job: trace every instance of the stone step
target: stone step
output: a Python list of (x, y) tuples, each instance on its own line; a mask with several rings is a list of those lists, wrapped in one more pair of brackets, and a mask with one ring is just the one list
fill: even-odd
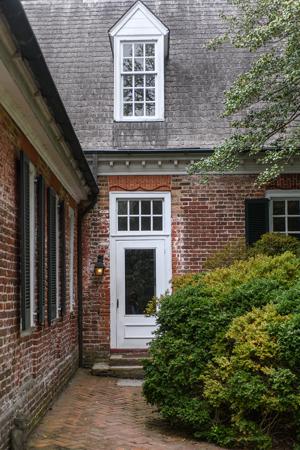
[(143, 356), (128, 355), (118, 354), (112, 354), (110, 357), (109, 361), (109, 365), (112, 367), (119, 366), (142, 366), (143, 364), (143, 360), (149, 359), (149, 356), (146, 354)]
[(91, 371), (92, 375), (99, 376), (109, 376), (118, 378), (129, 379), (143, 379), (144, 375), (143, 365), (123, 365), (111, 366), (110, 364), (103, 362), (93, 364)]

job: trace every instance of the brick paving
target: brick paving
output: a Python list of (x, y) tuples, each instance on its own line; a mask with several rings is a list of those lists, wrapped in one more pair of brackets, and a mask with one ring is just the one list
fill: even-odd
[(72, 449), (83, 450), (146, 450), (150, 449), (157, 450), (218, 450), (215, 446), (190, 440), (185, 436), (171, 429), (161, 420), (156, 412), (146, 404), (141, 394), (141, 387), (118, 386), (118, 379), (94, 377), (86, 370), (79, 370), (66, 389), (56, 401), (51, 409), (42, 420), (39, 425), (30, 437), (27, 449), (62, 450)]

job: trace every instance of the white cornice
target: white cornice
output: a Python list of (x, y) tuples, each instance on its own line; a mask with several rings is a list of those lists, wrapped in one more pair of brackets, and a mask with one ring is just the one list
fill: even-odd
[(40, 156), (76, 202), (86, 199), (89, 192), (89, 189), (81, 173), (77, 168), (76, 162), (72, 157), (68, 144), (65, 142), (59, 127), (55, 122), (52, 115), (39, 91), (35, 80), (25, 62), (17, 52), (8, 30), (3, 21), (0, 20), (0, 103), (8, 113), (36, 150)]
[[(186, 175), (188, 166), (208, 155), (189, 153), (164, 153), (163, 149), (160, 154), (135, 154), (129, 155), (124, 149), (124, 157), (119, 151), (118, 155), (101, 153), (86, 154), (86, 157), (93, 172), (94, 176), (105, 175)], [(240, 165), (238, 169), (234, 171), (229, 171), (222, 173), (225, 175), (240, 175), (257, 174), (261, 171), (262, 167), (258, 166), (255, 162), (247, 157), (240, 161)], [(296, 161), (287, 167), (284, 173), (299, 173), (300, 167), (300, 158)]]

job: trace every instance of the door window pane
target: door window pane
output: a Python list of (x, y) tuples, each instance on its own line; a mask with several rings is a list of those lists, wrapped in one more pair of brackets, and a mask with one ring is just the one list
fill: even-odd
[(147, 200), (148, 201), (141, 201), (141, 211), (142, 215), (150, 215), (151, 213), (151, 201)]
[(162, 217), (153, 217), (153, 229), (154, 231), (158, 231), (162, 230)]
[(158, 200), (160, 201), (153, 201), (153, 214), (156, 215), (162, 215), (162, 201)]
[(155, 200), (149, 199), (142, 200), (136, 199), (131, 200), (118, 200), (117, 204), (118, 224), (118, 231), (136, 231), (140, 232), (147, 231), (163, 231), (163, 200), (159, 199)]
[(130, 231), (138, 231), (139, 229), (139, 217), (130, 217)]
[(156, 253), (155, 249), (125, 249), (125, 311), (127, 315), (144, 315), (147, 306), (149, 302), (156, 294)]
[(118, 220), (118, 230), (121, 231), (128, 231), (127, 218), (128, 217), (119, 217)]
[(130, 214), (133, 215), (138, 215), (139, 213), (139, 201), (130, 201)]
[(126, 201), (120, 201), (122, 200), (118, 201), (118, 214), (121, 215), (127, 215), (127, 208), (128, 202)]
[(141, 230), (144, 231), (151, 231), (151, 217), (142, 217), (141, 220)]

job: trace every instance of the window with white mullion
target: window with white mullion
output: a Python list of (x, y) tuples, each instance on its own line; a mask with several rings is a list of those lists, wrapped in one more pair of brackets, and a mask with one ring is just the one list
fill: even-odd
[(163, 215), (163, 203), (161, 199), (157, 200), (145, 199), (147, 200), (119, 200), (117, 208), (118, 224), (118, 231), (134, 232), (157, 231), (162, 231), (164, 226)]
[(154, 117), (156, 113), (156, 89), (157, 80), (155, 46), (155, 42), (135, 42), (131, 43), (122, 43), (121, 71), (122, 85), (122, 99), (123, 117)]
[(272, 200), (272, 230), (275, 232), (288, 235), (294, 235), (300, 238), (300, 199), (294, 198), (289, 199), (277, 199)]

